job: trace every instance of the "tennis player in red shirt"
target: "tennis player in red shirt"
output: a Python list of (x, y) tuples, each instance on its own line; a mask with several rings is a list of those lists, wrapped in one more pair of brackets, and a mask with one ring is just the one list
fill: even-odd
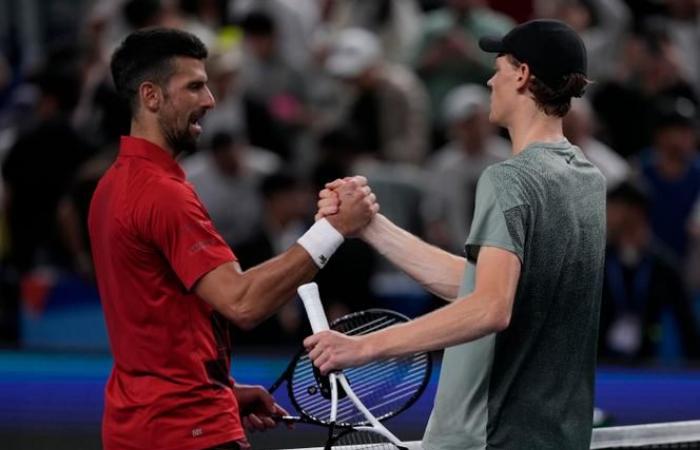
[(212, 225), (208, 215), (175, 158), (184, 151), (193, 149), (201, 132), (200, 119), (216, 104), (208, 86), (204, 64), (208, 50), (196, 37), (183, 31), (155, 28), (131, 33), (114, 53), (111, 68), (117, 91), (130, 101), (132, 116), (130, 136), (123, 137), (118, 158), (100, 181), (92, 200), (89, 215), (89, 229), (96, 274), (115, 364), (107, 383), (102, 432), (104, 449), (192, 450), (248, 448), (243, 425), (260, 430), (275, 426), (273, 415), (285, 413), (261, 387), (236, 385), (230, 376), (230, 350), (228, 327), (231, 322), (248, 330), (274, 313), (281, 305), (293, 298), (297, 285), (311, 280), (345, 238), (367, 224), (379, 207), (363, 178), (355, 178), (343, 192), (341, 214), (316, 222), (286, 253), (242, 273), (234, 255)]

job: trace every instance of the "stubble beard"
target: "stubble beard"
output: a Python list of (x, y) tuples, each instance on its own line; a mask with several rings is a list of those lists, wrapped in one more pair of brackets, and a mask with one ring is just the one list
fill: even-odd
[(176, 117), (170, 120), (162, 117), (158, 119), (162, 134), (165, 138), (168, 145), (173, 152), (175, 157), (183, 153), (194, 153), (197, 149), (197, 139), (190, 131), (189, 121), (187, 121), (185, 127), (182, 129), (178, 129)]

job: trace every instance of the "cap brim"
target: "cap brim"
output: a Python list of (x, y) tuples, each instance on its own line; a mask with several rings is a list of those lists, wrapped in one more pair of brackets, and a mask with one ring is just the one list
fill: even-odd
[(500, 37), (489, 36), (491, 37), (484, 37), (479, 40), (479, 45), (480, 49), (486, 52), (491, 53), (504, 53), (503, 39)]

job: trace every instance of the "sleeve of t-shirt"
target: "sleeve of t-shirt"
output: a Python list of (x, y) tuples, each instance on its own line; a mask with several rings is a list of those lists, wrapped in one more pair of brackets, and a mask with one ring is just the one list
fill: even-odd
[(174, 182), (165, 182), (153, 187), (150, 209), (139, 214), (148, 238), (158, 247), (186, 289), (190, 290), (202, 276), (224, 263), (237, 260), (235, 255), (214, 227), (208, 214), (192, 188), (184, 183)]
[(474, 214), (469, 235), (465, 244), (466, 255), (468, 260), (472, 262), (477, 261), (479, 251), (482, 246), (496, 247), (513, 253), (523, 262), (527, 218), (527, 207), (520, 205), (503, 208), (508, 202), (503, 198), (503, 194), (497, 187), (498, 181), (494, 179), (494, 171), (490, 167), (481, 176), (477, 185)]

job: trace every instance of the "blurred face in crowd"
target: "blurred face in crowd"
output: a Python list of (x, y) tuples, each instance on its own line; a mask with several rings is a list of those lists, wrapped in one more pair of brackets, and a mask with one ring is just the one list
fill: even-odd
[(487, 84), (491, 89), (491, 99), (489, 119), (491, 123), (506, 127), (509, 122), (509, 117), (512, 107), (516, 101), (519, 89), (523, 85), (522, 80), (524, 75), (522, 65), (516, 67), (508, 60), (507, 56), (503, 55), (496, 58), (494, 75), (490, 78)]
[(242, 170), (243, 155), (245, 151), (245, 146), (240, 142), (235, 142), (235, 141), (214, 150), (213, 153), (214, 160), (217, 167), (223, 174), (233, 176), (237, 175)]
[(609, 201), (607, 205), (607, 230), (608, 241), (632, 259), (633, 253), (637, 255), (642, 251), (647, 248), (651, 238), (651, 233), (646, 211), (642, 207), (622, 201), (616, 200), (614, 201)]
[(478, 152), (483, 149), (483, 146), (486, 140), (492, 133), (492, 126), (489, 122), (489, 118), (488, 113), (484, 110), (479, 108), (469, 116), (452, 124), (450, 131), (452, 138), (462, 144), (462, 148), (469, 153), (473, 153)]
[(304, 188), (300, 186), (296, 186), (284, 191), (277, 192), (266, 198), (266, 208), (268, 215), (280, 225), (285, 226), (297, 220), (302, 220), (308, 212), (308, 207), (310, 203), (310, 199), (309, 192)]
[(269, 59), (274, 55), (276, 43), (274, 34), (251, 34), (245, 37), (246, 42), (251, 52), (259, 58), (264, 60)]
[(587, 8), (582, 4), (575, 2), (566, 2), (561, 4), (556, 12), (556, 17), (570, 25), (576, 32), (581, 32), (585, 30), (590, 26), (591, 20), (591, 15)]
[(221, 99), (229, 95), (237, 90), (237, 85), (240, 75), (239, 59), (241, 55), (230, 53), (213, 55), (209, 57), (206, 64), (207, 72), (209, 76), (209, 80), (208, 84), (210, 89), (217, 99)]
[(697, 153), (697, 142), (695, 130), (691, 126), (676, 125), (674, 126), (666, 126), (656, 131), (655, 136), (655, 142), (657, 150), (667, 157), (677, 160), (689, 161)]
[(213, 108), (215, 104), (214, 98), (207, 86), (207, 78), (204, 61), (193, 58), (178, 57), (173, 59), (174, 72), (163, 88), (162, 104), (158, 110), (158, 123), (167, 142), (176, 154), (195, 150), (197, 139), (202, 132), (200, 121), (209, 109)]

